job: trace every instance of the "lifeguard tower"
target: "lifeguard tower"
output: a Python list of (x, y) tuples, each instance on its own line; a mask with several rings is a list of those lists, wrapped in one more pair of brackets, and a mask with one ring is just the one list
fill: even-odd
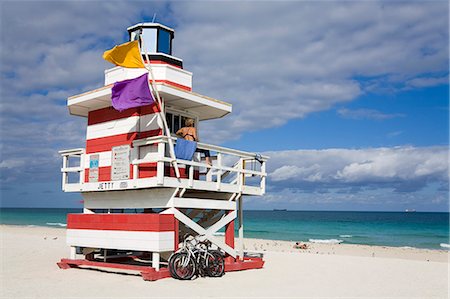
[[(153, 280), (170, 276), (164, 261), (178, 248), (181, 237), (186, 233), (201, 235), (226, 253), (225, 271), (261, 268), (264, 262), (261, 257), (251, 257), (243, 251), (243, 196), (256, 196), (265, 194), (267, 157), (252, 153), (199, 142), (197, 147), (212, 152), (213, 165), (208, 165), (198, 153), (192, 161), (173, 159), (171, 146), (176, 142), (175, 132), (183, 125), (186, 118), (194, 118), (200, 137), (202, 130), (202, 121), (224, 117), (232, 111), (231, 104), (192, 91), (192, 73), (184, 69), (182, 60), (172, 55), (172, 45), (174, 30), (158, 23), (141, 23), (127, 28), (130, 41), (142, 38), (142, 56), (147, 67), (152, 73), (152, 83), (161, 98), (161, 105), (157, 104), (128, 109), (120, 112), (113, 108), (111, 100), (112, 86), (115, 82), (138, 77), (148, 70), (117, 67), (105, 70), (105, 85), (100, 88), (69, 97), (67, 103), (71, 115), (87, 118), (86, 147), (60, 151), (63, 160), (62, 173), (62, 189), (66, 192), (80, 192), (83, 198), (84, 209), (82, 214), (69, 214), (67, 220), (67, 243), (70, 248), (70, 258), (61, 260), (58, 264), (63, 269), (74, 267), (108, 267), (139, 271), (145, 280)], [(235, 244), (235, 223), (237, 219), (239, 240)], [(139, 264), (135, 259), (140, 254)], [(131, 259), (134, 263), (123, 263)]]

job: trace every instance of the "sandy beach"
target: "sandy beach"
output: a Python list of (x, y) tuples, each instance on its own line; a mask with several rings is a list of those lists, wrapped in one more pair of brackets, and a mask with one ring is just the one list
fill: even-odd
[(266, 263), (263, 269), (227, 273), (221, 278), (200, 278), (190, 281), (180, 281), (169, 278), (153, 282), (144, 281), (140, 276), (130, 273), (117, 273), (107, 270), (59, 269), (56, 264), (60, 258), (68, 257), (69, 250), (65, 243), (65, 230), (56, 228), (8, 226), (2, 225), (0, 229), (1, 235), (1, 298), (168, 298), (231, 297), (248, 298), (252, 297), (267, 298), (411, 298), (448, 298), (449, 263), (448, 262), (448, 251), (338, 244), (309, 244), (309, 250), (293, 249), (294, 242), (251, 239), (245, 239), (245, 248), (250, 251), (264, 252)]

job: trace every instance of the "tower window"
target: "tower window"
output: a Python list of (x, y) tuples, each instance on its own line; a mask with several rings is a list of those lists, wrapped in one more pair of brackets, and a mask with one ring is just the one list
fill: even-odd
[(157, 52), (166, 54), (171, 55), (171, 38), (170, 34), (167, 30), (159, 29), (158, 32), (158, 47)]
[(174, 134), (181, 128), (185, 126), (185, 122), (187, 118), (191, 118), (196, 119), (196, 117), (195, 116), (180, 112), (170, 111), (171, 112), (166, 112), (166, 119), (169, 129), (172, 134)]

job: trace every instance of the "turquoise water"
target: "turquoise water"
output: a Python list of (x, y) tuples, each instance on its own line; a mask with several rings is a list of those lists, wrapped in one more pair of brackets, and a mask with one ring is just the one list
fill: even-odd
[(341, 240), (343, 243), (392, 246), (400, 247), (405, 246), (434, 249), (444, 249), (440, 244), (449, 244), (449, 213), (437, 213), (417, 212), (413, 213), (397, 212), (347, 212), (325, 211), (246, 211), (244, 223), (246, 236), (255, 238), (303, 241), (311, 239), (328, 240)]
[(69, 213), (81, 213), (84, 211), (81, 209), (74, 209), (52, 208), (0, 208), (0, 224), (15, 225), (25, 225), (46, 226), (65, 227), (66, 223), (66, 215)]
[[(449, 244), (449, 213), (435, 213), (417, 212), (413, 213), (395, 212), (345, 212), (323, 211), (244, 211), (244, 237), (278, 240), (305, 241), (312, 239), (328, 242), (335, 239), (350, 244), (359, 244), (393, 246), (405, 246), (434, 249), (445, 249), (439, 244)], [(30, 225), (60, 227), (65, 228), (67, 213), (81, 213), (82, 209), (21, 209), (1, 208), (0, 223), (12, 225)]]

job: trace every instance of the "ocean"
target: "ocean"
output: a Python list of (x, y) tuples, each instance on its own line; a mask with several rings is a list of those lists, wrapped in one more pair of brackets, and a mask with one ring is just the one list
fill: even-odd
[[(309, 241), (327, 243), (357, 244), (436, 249), (448, 249), (449, 243), (449, 213), (413, 212), (414, 213), (397, 212), (309, 211), (253, 211), (244, 211), (244, 236), (248, 238), (256, 238), (276, 240), (299, 241)], [(0, 208), (0, 223), (10, 225), (66, 227), (66, 213), (81, 213), (82, 209), (43, 209), (21, 208)]]

